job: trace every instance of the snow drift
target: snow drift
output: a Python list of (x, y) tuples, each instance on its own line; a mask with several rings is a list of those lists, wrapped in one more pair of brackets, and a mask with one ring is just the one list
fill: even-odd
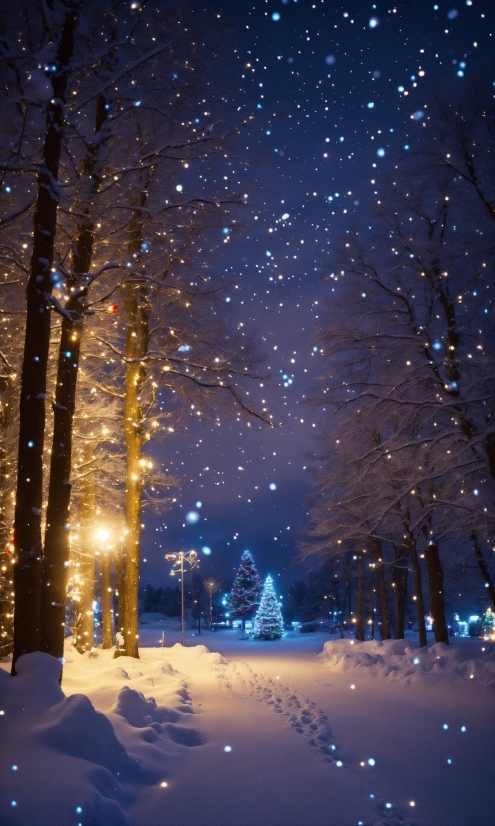
[(444, 643), (436, 643), (427, 648), (415, 648), (409, 640), (394, 640), (358, 642), (352, 640), (344, 639), (326, 642), (319, 657), (324, 667), (342, 671), (353, 669), (368, 669), (369, 673), (407, 682), (425, 682), (430, 683), (442, 680), (457, 681), (476, 680), (477, 684), (482, 684), (495, 688), (495, 660), (489, 642), (484, 645), (480, 642), (480, 655), (474, 660), (472, 646), (455, 645), (451, 646)]

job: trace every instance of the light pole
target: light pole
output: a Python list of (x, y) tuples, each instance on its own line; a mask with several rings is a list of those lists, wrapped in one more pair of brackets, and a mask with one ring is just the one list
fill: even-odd
[(213, 630), (212, 626), (213, 622), (212, 607), (212, 598), (213, 594), (219, 590), (222, 582), (213, 579), (205, 583), (205, 586), (209, 596), (209, 617), (210, 631)]
[(191, 569), (199, 566), (199, 560), (197, 559), (197, 555), (196, 551), (182, 552), (167, 554), (166, 553), (165, 558), (173, 561), (173, 566), (171, 571), (171, 575), (174, 575), (179, 572), (181, 576), (181, 638), (182, 644), (184, 647), (184, 561), (189, 564)]

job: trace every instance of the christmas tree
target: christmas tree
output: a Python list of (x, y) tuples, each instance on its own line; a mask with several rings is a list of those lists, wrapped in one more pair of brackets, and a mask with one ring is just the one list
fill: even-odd
[(241, 562), (236, 575), (230, 597), (229, 605), (229, 609), (234, 617), (242, 617), (243, 627), (245, 623), (246, 614), (256, 611), (260, 603), (261, 589), (261, 577), (258, 575), (251, 552), (247, 550), (242, 555)]
[(281, 638), (284, 634), (283, 625), (283, 618), (281, 613), (280, 604), (274, 591), (272, 578), (268, 574), (263, 589), (259, 608), (254, 621), (254, 638), (259, 639), (272, 640)]

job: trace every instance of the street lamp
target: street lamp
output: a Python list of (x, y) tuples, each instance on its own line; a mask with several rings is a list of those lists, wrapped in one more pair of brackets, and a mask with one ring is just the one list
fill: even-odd
[(171, 571), (171, 575), (174, 575), (179, 572), (181, 576), (181, 638), (182, 644), (184, 647), (184, 561), (189, 564), (191, 569), (199, 566), (199, 560), (197, 559), (197, 555), (196, 551), (182, 552), (167, 554), (166, 553), (165, 558), (173, 561), (173, 566)]

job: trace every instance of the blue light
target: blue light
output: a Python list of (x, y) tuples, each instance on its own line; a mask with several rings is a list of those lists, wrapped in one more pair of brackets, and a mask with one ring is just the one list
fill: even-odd
[(443, 726), (442, 726), (444, 730), (447, 730), (449, 728), (448, 724), (443, 724)]
[(367, 104), (367, 108), (372, 109), (374, 108), (374, 102), (368, 102)]
[(199, 521), (200, 517), (199, 514), (195, 511), (191, 511), (187, 513), (185, 518), (187, 523), (193, 525), (191, 524), (195, 524)]
[(143, 101), (136, 101), (134, 105), (137, 107), (140, 107), (142, 102)]
[(66, 356), (64, 357), (71, 358), (72, 354), (70, 351), (66, 351), (64, 355)]
[(280, 13), (276, 12), (274, 12), (271, 17), (271, 19), (275, 22), (279, 21), (281, 17)]
[(222, 234), (227, 235), (231, 234), (230, 233), (230, 229), (226, 227), (222, 228)]
[(210, 548), (207, 546), (203, 546), (201, 550), (202, 550), (202, 553), (208, 556), (212, 554), (211, 548)]
[(273, 491), (276, 490), (276, 484), (274, 483), (270, 483), (269, 488), (269, 489)]
[(435, 341), (432, 346), (433, 348), (433, 349), (437, 351), (442, 349), (442, 345), (441, 342), (437, 341)]
[(405, 146), (404, 144), (404, 150), (406, 150), (406, 151), (410, 149), (410, 147), (407, 143)]
[(11, 187), (7, 186), (6, 185), (5, 190), (8, 193), (12, 192), (11, 191)]
[(371, 17), (368, 24), (371, 29), (376, 28), (379, 24), (380, 22), (378, 18), (376, 17)]
[(83, 810), (82, 807), (78, 806), (75, 811), (79, 814), (80, 812), (81, 814)]
[(414, 658), (413, 661), (414, 664), (419, 664), (420, 662), (419, 658)]
[(457, 76), (459, 77), (463, 77), (464, 75), (464, 71), (462, 70), (458, 70), (457, 72)]
[(381, 148), (380, 147), (377, 151), (377, 155), (380, 157), (384, 157), (385, 155), (385, 149)]
[(34, 447), (34, 442), (32, 441), (28, 441), (27, 444), (28, 447), (30, 448)]

